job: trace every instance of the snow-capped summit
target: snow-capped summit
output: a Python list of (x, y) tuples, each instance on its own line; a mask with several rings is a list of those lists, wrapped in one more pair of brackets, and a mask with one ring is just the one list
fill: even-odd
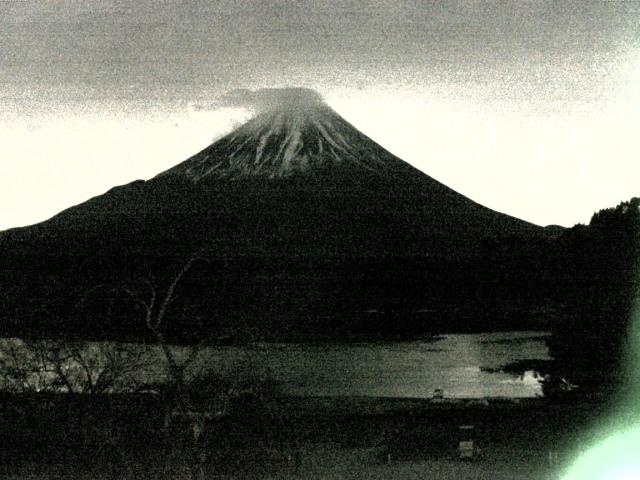
[(184, 175), (196, 182), (206, 177), (234, 178), (253, 175), (271, 178), (283, 177), (338, 166), (351, 166), (372, 171), (385, 169), (388, 165), (384, 149), (365, 136), (322, 101), (319, 97), (301, 94), (294, 89), (295, 94), (281, 97), (277, 103), (271, 106), (237, 129), (179, 165), (160, 175)]

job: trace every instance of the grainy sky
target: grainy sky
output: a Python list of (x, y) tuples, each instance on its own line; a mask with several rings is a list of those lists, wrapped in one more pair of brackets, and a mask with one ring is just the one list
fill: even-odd
[(344, 117), (387, 149), (458, 191), (487, 206), (539, 224), (587, 222), (593, 212), (640, 193), (640, 2), (596, 2), (356, 1), (96, 1), (0, 1), (0, 229), (37, 222), (118, 184), (150, 177), (188, 157), (248, 117), (251, 109), (216, 106), (216, 99), (239, 88), (305, 87), (315, 89)]

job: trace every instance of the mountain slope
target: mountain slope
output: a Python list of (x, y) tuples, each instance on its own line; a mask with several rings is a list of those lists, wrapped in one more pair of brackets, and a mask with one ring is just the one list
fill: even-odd
[[(145, 334), (130, 307), (112, 297), (110, 314), (106, 314), (105, 295), (86, 293), (137, 282), (153, 272), (155, 278), (166, 278), (193, 252), (205, 248), (210, 262), (197, 268), (184, 286), (183, 302), (175, 307), (175, 336), (208, 335), (213, 331), (240, 325), (258, 335), (294, 336), (385, 335), (398, 325), (389, 312), (403, 312), (413, 320), (399, 334), (409, 334), (445, 323), (469, 324), (464, 316), (451, 320), (465, 296), (479, 298), (491, 274), (482, 260), (487, 240), (514, 237), (523, 238), (523, 251), (544, 237), (543, 229), (484, 207), (459, 194), (387, 152), (321, 102), (295, 98), (261, 114), (192, 157), (152, 179), (124, 185), (70, 209), (39, 225), (0, 233), (3, 284), (11, 285), (11, 294), (5, 297), (5, 335), (24, 331), (68, 332), (99, 337), (138, 337)], [(494, 268), (503, 269), (503, 261), (513, 267), (513, 253), (508, 257), (496, 257)], [(437, 312), (416, 319), (415, 312)], [(80, 314), (78, 304), (93, 306)]]

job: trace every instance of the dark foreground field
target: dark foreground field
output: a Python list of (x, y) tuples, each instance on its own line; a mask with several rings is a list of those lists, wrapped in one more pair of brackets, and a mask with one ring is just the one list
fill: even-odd
[[(363, 479), (387, 478), (480, 479), (537, 479), (558, 478), (557, 473), (579, 445), (587, 426), (598, 416), (597, 409), (584, 402), (549, 402), (539, 399), (515, 403), (503, 401), (435, 405), (424, 400), (355, 398), (308, 398), (260, 399), (249, 397), (236, 399), (229, 416), (208, 421), (203, 437), (195, 444), (189, 423), (176, 422), (169, 428), (163, 428), (163, 407), (161, 399), (150, 395), (120, 397), (44, 396), (33, 395), (22, 397), (3, 397), (0, 404), (1, 423), (0, 478), (137, 478), (292, 478)], [(459, 431), (460, 425), (474, 425), (474, 443), (480, 450), (472, 460), (459, 460), (457, 448), (459, 440), (470, 435)]]

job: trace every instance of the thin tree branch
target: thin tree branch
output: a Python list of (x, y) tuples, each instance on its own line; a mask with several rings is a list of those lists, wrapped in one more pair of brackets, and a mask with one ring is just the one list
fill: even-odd
[(183, 266), (169, 286), (167, 292), (160, 305), (152, 330), (160, 330), (165, 315), (167, 310), (174, 298), (174, 293), (177, 286), (185, 275), (192, 267), (196, 260), (200, 259), (205, 260), (201, 255), (201, 249), (199, 251), (193, 254)]

